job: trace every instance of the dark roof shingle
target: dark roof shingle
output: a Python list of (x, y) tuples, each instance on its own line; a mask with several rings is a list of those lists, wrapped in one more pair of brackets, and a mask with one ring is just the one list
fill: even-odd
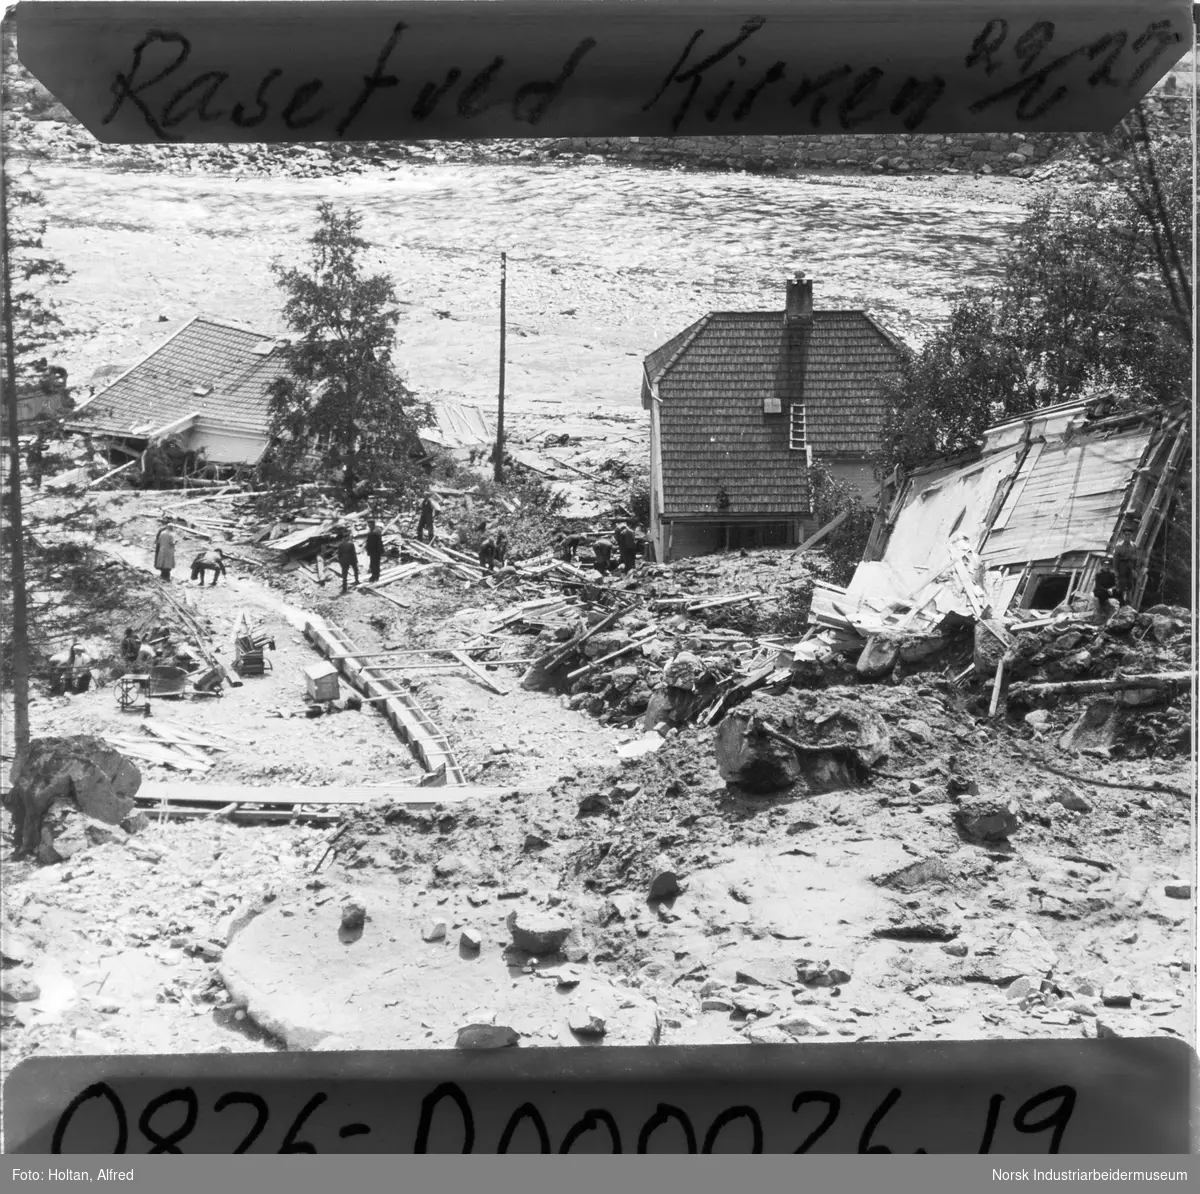
[[(286, 371), (277, 349), (268, 353), (252, 351), (276, 340), (275, 336), (197, 316), (164, 344), (79, 408), (78, 414), (100, 432), (139, 436), (196, 412), (217, 423), (229, 423), (265, 431), (267, 426), (268, 384)], [(196, 394), (199, 387), (212, 387), (206, 394)]]
[[(646, 378), (660, 396), (661, 450), (665, 513), (719, 512), (718, 495), (723, 488), (730, 514), (802, 512), (808, 509), (806, 455), (789, 447), (788, 408), (799, 393), (806, 410), (807, 438), (816, 455), (875, 451), (885, 408), (881, 394), (883, 379), (899, 370), (906, 348), (863, 311), (817, 311), (807, 341), (786, 327), (783, 312), (720, 312), (707, 315), (646, 358)], [(780, 398), (783, 414), (764, 414), (764, 398)]]

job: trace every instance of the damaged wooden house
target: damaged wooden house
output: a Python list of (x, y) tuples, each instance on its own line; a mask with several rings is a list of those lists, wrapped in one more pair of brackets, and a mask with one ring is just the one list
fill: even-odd
[[(269, 445), (270, 385), (288, 370), (283, 351), (290, 338), (252, 329), (224, 320), (202, 315), (194, 317), (156, 349), (76, 408), (69, 429), (91, 434), (97, 446), (108, 452), (114, 463), (141, 458), (151, 444), (163, 448), (175, 474), (190, 473), (215, 466), (225, 471), (258, 465)], [(440, 449), (465, 459), (471, 450), (481, 452), (491, 448), (496, 432), (482, 408), (446, 399), (430, 403), (434, 422), (419, 435), (426, 450)]]
[(721, 550), (798, 544), (815, 528), (809, 490), (810, 471), (817, 462), (855, 487), (872, 505), (878, 490), (872, 466), (886, 409), (883, 384), (901, 368), (909, 349), (864, 310), (813, 310), (813, 283), (801, 274), (788, 282), (783, 311), (711, 312), (651, 353), (644, 361), (642, 404), (651, 414), (651, 535), (659, 562)]
[(151, 444), (169, 445), (171, 455), (215, 465), (257, 465), (268, 445), (267, 424), (268, 386), (286, 370), (280, 353), (284, 340), (226, 321), (198, 315), (134, 366), (78, 406), (71, 429), (90, 432), (98, 446), (108, 449), (114, 462), (139, 458)]
[(1191, 438), (1188, 408), (1137, 407), (1107, 393), (1013, 417), (986, 430), (980, 449), (969, 457), (937, 463), (909, 475), (881, 504), (863, 561), (845, 590), (821, 583), (813, 594), (811, 626), (859, 636), (932, 634), (948, 620), (1036, 616), (1034, 612), (1068, 607), (1074, 599), (1091, 597), (1098, 569), (1128, 529), (1139, 557), (1133, 604), (1142, 598), (1153, 552), (1161, 555), (1162, 539), (1172, 503), (1188, 480)]

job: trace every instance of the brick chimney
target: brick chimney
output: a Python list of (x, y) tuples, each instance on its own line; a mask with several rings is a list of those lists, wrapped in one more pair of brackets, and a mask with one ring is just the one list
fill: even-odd
[(813, 320), (813, 309), (812, 280), (806, 280), (803, 271), (795, 273), (795, 277), (787, 281), (785, 312), (785, 321), (787, 325), (806, 329), (811, 328)]

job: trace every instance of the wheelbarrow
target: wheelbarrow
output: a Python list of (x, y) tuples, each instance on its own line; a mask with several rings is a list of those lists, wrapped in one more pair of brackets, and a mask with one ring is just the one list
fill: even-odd
[(149, 668), (149, 697), (182, 697), (185, 692), (188, 675), (182, 668), (168, 665), (156, 665)]

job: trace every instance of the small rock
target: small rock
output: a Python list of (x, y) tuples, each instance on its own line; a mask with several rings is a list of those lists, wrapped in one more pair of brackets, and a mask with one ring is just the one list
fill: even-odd
[(850, 981), (851, 975), (849, 971), (831, 966), (828, 961), (815, 965), (797, 965), (797, 974), (798, 980), (809, 986), (826, 987), (840, 986)]
[(558, 952), (574, 932), (571, 923), (556, 913), (531, 910), (515, 910), (507, 916), (506, 923), (514, 947), (530, 954), (541, 956)]
[(607, 1028), (607, 1020), (594, 1009), (588, 1008), (581, 1010), (575, 1010), (569, 1017), (568, 1024), (572, 1032), (583, 1036), (598, 1037), (605, 1035)]
[(482, 936), (479, 931), (473, 928), (466, 928), (462, 930), (460, 937), (460, 946), (471, 952), (477, 952), (481, 949), (482, 943)]
[(1192, 894), (1192, 889), (1190, 884), (1185, 884), (1174, 883), (1165, 885), (1164, 892), (1167, 897), (1176, 899), (1185, 900), (1190, 899)]
[(365, 907), (359, 903), (352, 901), (343, 906), (341, 916), (341, 929), (350, 932), (361, 929), (365, 923)]
[(1012, 982), (1005, 991), (1006, 998), (1012, 1001), (1019, 1001), (1024, 999), (1034, 991), (1040, 988), (1040, 982), (1027, 976), (1021, 976)]
[(488, 1024), (471, 1024), (457, 1031), (456, 1048), (463, 1049), (492, 1049), (516, 1046), (519, 1042), (519, 1034), (511, 1027)]
[(967, 943), (963, 942), (949, 942), (944, 944), (940, 947), (943, 953), (953, 957), (965, 957), (969, 951), (969, 947)]
[(581, 798), (578, 805), (578, 814), (582, 816), (607, 812), (611, 807), (611, 801), (607, 795), (600, 793), (590, 793)]
[(965, 797), (954, 811), (954, 821), (966, 836), (981, 841), (1005, 841), (1021, 827), (1016, 804), (1011, 801), (1006, 802), (986, 797)]
[(678, 877), (666, 858), (658, 858), (655, 863), (653, 875), (649, 885), (648, 900), (660, 900), (678, 894), (680, 890)]
[(777, 1022), (777, 1026), (791, 1037), (821, 1036), (829, 1035), (830, 1030), (825, 1023), (815, 1016), (794, 1013), (790, 1013)]
[(447, 922), (442, 919), (435, 919), (426, 923), (422, 931), (422, 939), (426, 942), (430, 942), (442, 940), (446, 937), (447, 929)]
[(1088, 800), (1069, 786), (1064, 785), (1056, 789), (1052, 798), (1053, 802), (1069, 810), (1085, 813), (1092, 811), (1092, 806)]
[(1024, 720), (1025, 724), (1036, 732), (1040, 733), (1044, 732), (1049, 728), (1051, 721), (1050, 713), (1046, 710), (1042, 709), (1037, 709), (1025, 715)]
[(1129, 983), (1122, 979), (1118, 979), (1104, 985), (1101, 997), (1104, 1007), (1129, 1007), (1133, 999), (1133, 992)]
[(563, 966), (558, 972), (546, 972), (555, 978), (557, 986), (567, 989), (572, 989), (580, 983), (583, 977), (581, 972), (573, 966)]
[(1096, 1035), (1098, 1039), (1129, 1038), (1142, 1038), (1156, 1035), (1152, 1027), (1143, 1021), (1133, 1017), (1123, 1017), (1118, 1020), (1104, 1019), (1097, 1016), (1096, 1023)]
[(530, 833), (525, 836), (522, 849), (524, 853), (530, 853), (539, 852), (549, 847), (551, 842), (537, 834)]
[(0, 1001), (9, 1002), (23, 1002), (37, 1000), (41, 994), (40, 988), (34, 981), (21, 975), (6, 973), (0, 976)]
[(223, 948), (218, 944), (208, 940), (195, 938), (188, 941), (184, 947), (187, 954), (197, 957), (206, 962), (212, 963), (220, 961), (223, 955)]
[(676, 655), (663, 669), (663, 679), (669, 687), (691, 691), (695, 691), (698, 682), (704, 674), (705, 668), (701, 659), (691, 652), (683, 651)]
[(701, 1003), (701, 1011), (713, 1011), (729, 1013), (733, 1011), (733, 1004), (729, 999), (720, 997), (714, 995), (702, 998)]
[(742, 1014), (763, 1017), (770, 1015), (776, 1011), (775, 1003), (759, 994), (748, 992), (734, 992), (731, 997), (734, 1009)]

